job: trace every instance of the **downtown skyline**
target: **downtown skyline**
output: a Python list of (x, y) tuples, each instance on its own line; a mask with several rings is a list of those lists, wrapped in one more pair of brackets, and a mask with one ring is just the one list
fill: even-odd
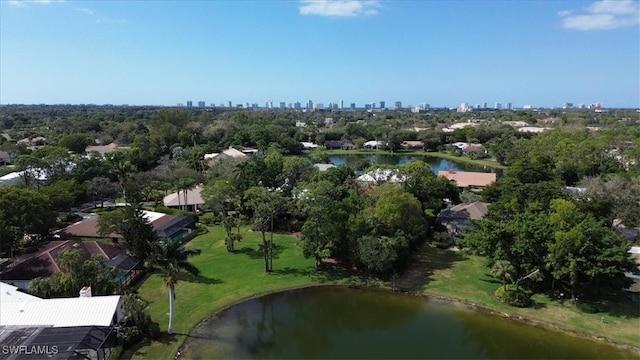
[(96, 2), (86, 1), (0, 1), (0, 104), (116, 104), (173, 106), (190, 100), (210, 103), (258, 103), (262, 108), (267, 100), (304, 103), (311, 99), (327, 106), (330, 102), (365, 104), (386, 100), (389, 109), (398, 100), (405, 106), (427, 103), (434, 107), (457, 107), (463, 102), (474, 104), (512, 102), (514, 107), (560, 107), (565, 101), (577, 104), (603, 103), (607, 108), (640, 108), (640, 7), (638, 1), (538, 1), (516, 2), (488, 1), (250, 1), (242, 2), (222, 1)]

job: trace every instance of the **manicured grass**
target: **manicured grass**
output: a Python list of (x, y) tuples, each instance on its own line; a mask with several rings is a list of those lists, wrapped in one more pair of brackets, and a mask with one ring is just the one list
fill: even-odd
[(365, 154), (403, 155), (407, 155), (440, 158), (456, 162), (469, 164), (479, 166), (484, 166), (499, 169), (506, 169), (506, 166), (500, 164), (492, 160), (475, 160), (465, 156), (456, 156), (456, 155), (444, 152), (427, 152), (420, 150), (401, 150), (394, 153), (384, 150), (328, 150), (325, 152), (329, 155), (342, 155)]
[(501, 284), (490, 275), (484, 258), (464, 255), (452, 251), (426, 247), (419, 260), (420, 268), (424, 269), (422, 276), (416, 274), (399, 285), (412, 290), (421, 291), (428, 294), (457, 299), (489, 308), (510, 316), (519, 316), (535, 321), (543, 322), (563, 329), (605, 338), (617, 342), (636, 346), (640, 346), (640, 306), (623, 297), (597, 305), (603, 311), (593, 314), (582, 312), (568, 301), (554, 301), (545, 295), (537, 294), (532, 297), (535, 302), (533, 307), (524, 309), (501, 304), (492, 294)]
[[(284, 235), (274, 235), (274, 242), (277, 246), (276, 256), (273, 261), (274, 271), (268, 275), (264, 271), (264, 262), (258, 248), (261, 238), (260, 233), (243, 230), (243, 241), (236, 244), (236, 253), (228, 253), (224, 246), (224, 231), (220, 226), (209, 228), (209, 232), (193, 239), (187, 246), (202, 249), (202, 255), (191, 258), (191, 262), (199, 268), (202, 273), (197, 277), (183, 276), (176, 286), (176, 295), (174, 325), (175, 336), (164, 335), (158, 340), (145, 344), (123, 356), (144, 359), (172, 359), (185, 338), (198, 323), (220, 311), (242, 300), (276, 291), (335, 282), (340, 279), (349, 279), (348, 275), (332, 273), (316, 273), (314, 260), (304, 258), (296, 245), (297, 241), (295, 237)], [(161, 331), (166, 332), (168, 323), (168, 292), (160, 275), (152, 275), (142, 283), (139, 289), (139, 295), (150, 302), (149, 309), (152, 319), (160, 324)]]
[[(175, 354), (193, 328), (201, 321), (238, 302), (268, 293), (295, 288), (325, 284), (344, 284), (371, 285), (366, 281), (340, 271), (316, 272), (313, 259), (304, 259), (296, 245), (297, 239), (291, 236), (274, 235), (275, 242), (278, 246), (277, 256), (274, 260), (274, 273), (264, 274), (262, 256), (258, 249), (260, 233), (243, 230), (244, 240), (236, 245), (237, 253), (231, 254), (226, 252), (223, 241), (224, 231), (219, 227), (211, 227), (208, 233), (197, 237), (187, 245), (202, 249), (202, 254), (190, 260), (202, 271), (199, 277), (182, 277), (176, 288), (176, 304), (173, 336), (163, 335), (159, 339), (125, 352), (122, 358), (149, 359), (173, 359)], [(493, 292), (501, 284), (491, 276), (483, 258), (425, 246), (416, 261), (402, 277), (394, 281), (391, 287), (454, 299), (492, 309), (500, 313), (555, 325), (560, 328), (607, 338), (617, 342), (638, 346), (640, 340), (640, 306), (627, 301), (610, 302), (601, 313), (591, 314), (583, 313), (568, 302), (560, 303), (540, 294), (534, 295), (535, 307), (521, 309), (502, 304), (493, 296)], [(139, 294), (150, 302), (149, 310), (153, 320), (159, 322), (162, 332), (166, 331), (168, 320), (168, 292), (159, 275), (152, 275), (141, 284)]]

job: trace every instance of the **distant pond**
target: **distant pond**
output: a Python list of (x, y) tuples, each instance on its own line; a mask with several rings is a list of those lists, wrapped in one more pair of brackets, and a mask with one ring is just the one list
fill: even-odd
[(371, 164), (400, 165), (419, 160), (427, 163), (435, 174), (442, 170), (466, 171), (485, 172), (496, 172), (499, 178), (505, 172), (501, 169), (496, 169), (488, 167), (474, 165), (466, 163), (453, 161), (430, 156), (412, 155), (402, 155), (380, 154), (372, 153), (370, 154), (358, 154), (336, 155), (329, 155), (329, 159), (331, 163), (337, 166), (345, 164), (352, 165), (356, 165), (360, 160), (364, 159), (370, 162)]
[(609, 359), (638, 357), (635, 353), (604, 343), (526, 324), (522, 322), (472, 310), (462, 305), (432, 301), (419, 297), (385, 291), (328, 286), (282, 292), (243, 302), (198, 325), (187, 339), (181, 355), (186, 359), (471, 359)]

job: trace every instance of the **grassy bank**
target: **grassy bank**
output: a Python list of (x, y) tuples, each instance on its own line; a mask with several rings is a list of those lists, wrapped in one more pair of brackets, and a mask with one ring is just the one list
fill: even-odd
[[(334, 273), (322, 274), (316, 273), (313, 259), (305, 259), (296, 246), (297, 239), (291, 236), (275, 235), (274, 240), (277, 246), (273, 272), (269, 274), (264, 273), (262, 255), (258, 250), (261, 234), (245, 230), (243, 234), (243, 241), (236, 244), (237, 253), (231, 254), (226, 251), (223, 241), (225, 232), (219, 227), (212, 227), (208, 233), (197, 237), (190, 242), (188, 246), (202, 249), (202, 254), (190, 260), (202, 273), (197, 277), (182, 277), (176, 287), (174, 330), (175, 334), (171, 336), (166, 335), (154, 342), (146, 343), (135, 349), (129, 351), (122, 357), (138, 359), (172, 359), (186, 337), (199, 322), (232, 305), (246, 299), (273, 292), (289, 289), (335, 282), (340, 279), (348, 282), (348, 275)], [(166, 331), (168, 323), (168, 292), (160, 276), (152, 275), (141, 284), (139, 294), (150, 302), (149, 311), (153, 320), (159, 323), (162, 331)]]
[(621, 298), (599, 303), (598, 308), (603, 310), (597, 313), (584, 313), (568, 301), (562, 302), (554, 301), (545, 295), (537, 294), (532, 297), (536, 304), (530, 308), (517, 308), (500, 303), (493, 295), (494, 290), (501, 284), (491, 276), (483, 258), (475, 256), (467, 256), (456, 252), (426, 247), (411, 272), (401, 280), (398, 286), (405, 289), (448, 298), (458, 299), (465, 302), (479, 305), (510, 316), (522, 317), (537, 322), (545, 323), (554, 327), (598, 337), (603, 337), (614, 342), (628, 344), (636, 347), (640, 346), (640, 308), (637, 304)]
[(495, 161), (489, 160), (475, 160), (465, 156), (459, 156), (445, 152), (427, 152), (419, 150), (403, 150), (393, 153), (383, 150), (329, 150), (325, 152), (329, 155), (346, 155), (369, 154), (375, 154), (399, 156), (403, 155), (420, 156), (445, 159), (455, 162), (463, 163), (483, 167), (488, 167), (496, 169), (506, 169), (506, 166), (500, 164)]
[[(233, 254), (227, 253), (223, 245), (224, 231), (219, 227), (214, 227), (206, 234), (200, 235), (190, 242), (189, 246), (200, 248), (203, 253), (191, 260), (202, 271), (200, 276), (183, 278), (177, 285), (174, 327), (176, 334), (172, 336), (165, 335), (153, 342), (144, 344), (123, 354), (123, 358), (145, 359), (173, 359), (175, 354), (193, 328), (203, 320), (234, 304), (253, 297), (288, 289), (325, 284), (348, 284), (369, 285), (365, 282), (344, 272), (316, 272), (313, 259), (304, 259), (296, 245), (297, 239), (291, 236), (279, 235), (274, 236), (278, 248), (274, 263), (274, 273), (264, 274), (262, 255), (257, 251), (261, 234), (244, 230), (244, 240), (237, 244), (237, 252)], [(540, 294), (534, 295), (535, 307), (522, 309), (504, 305), (495, 299), (493, 292), (500, 284), (490, 275), (483, 258), (429, 247), (425, 247), (409, 270), (399, 279), (394, 282), (393, 287), (418, 293), (455, 299), (488, 308), (510, 316), (522, 317), (563, 329), (609, 339), (616, 342), (638, 346), (640, 342), (640, 308), (627, 300), (600, 304), (601, 312), (592, 314), (582, 312), (568, 302), (560, 303)], [(160, 277), (153, 274), (141, 284), (139, 294), (150, 302), (149, 310), (153, 320), (159, 322), (162, 331), (166, 331), (168, 320), (168, 293)]]

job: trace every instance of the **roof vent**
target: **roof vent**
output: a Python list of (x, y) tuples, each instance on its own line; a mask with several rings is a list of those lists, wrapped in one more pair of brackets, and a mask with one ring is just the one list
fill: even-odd
[(84, 297), (92, 297), (91, 288), (90, 286), (85, 286), (80, 290), (79, 294), (81, 298)]

